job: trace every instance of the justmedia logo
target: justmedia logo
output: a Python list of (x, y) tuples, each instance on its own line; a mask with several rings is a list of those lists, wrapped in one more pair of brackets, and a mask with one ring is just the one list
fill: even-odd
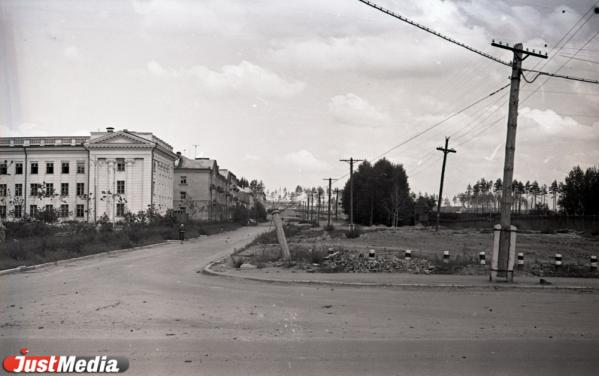
[(59, 355), (50, 355), (28, 356), (29, 351), (26, 347), (20, 350), (21, 355), (10, 355), (3, 359), (3, 367), (6, 372), (11, 373), (118, 373), (125, 372), (129, 366), (128, 358), (103, 355), (91, 356)]

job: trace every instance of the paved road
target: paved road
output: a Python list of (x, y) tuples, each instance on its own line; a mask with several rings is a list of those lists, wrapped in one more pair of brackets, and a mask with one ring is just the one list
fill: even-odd
[(0, 355), (16, 354), (21, 347), (29, 347), (32, 354), (124, 355), (130, 358), (129, 375), (193, 375), (345, 375), (349, 374), (396, 375), (596, 375), (599, 368), (599, 324), (599, 294), (563, 292), (493, 291), (410, 291), (388, 288), (363, 288), (272, 285), (256, 282), (243, 282), (198, 274), (202, 266), (215, 257), (242, 245), (264, 228), (253, 227), (191, 241), (183, 245), (172, 243), (168, 245), (0, 277)]

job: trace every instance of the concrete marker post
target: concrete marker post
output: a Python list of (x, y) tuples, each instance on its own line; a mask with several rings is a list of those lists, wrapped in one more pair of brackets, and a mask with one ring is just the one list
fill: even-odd
[(590, 255), (590, 268), (592, 272), (597, 271), (597, 257), (596, 255), (592, 255), (591, 257)]
[(448, 263), (449, 263), (450, 256), (449, 251), (444, 251), (443, 254), (443, 262), (447, 264)]
[(554, 257), (555, 263), (555, 269), (558, 270), (561, 268), (562, 264), (562, 254), (556, 253)]
[(519, 270), (522, 270), (524, 265), (524, 254), (523, 252), (519, 252), (517, 258), (517, 266)]
[(480, 265), (486, 265), (486, 255), (484, 251), (480, 252), (479, 253), (479, 261)]
[(370, 249), (369, 252), (368, 256), (370, 260), (371, 259), (374, 259), (375, 257), (375, 253), (376, 253), (374, 249)]
[(411, 260), (412, 256), (412, 251), (408, 249), (409, 250), (405, 250), (404, 255), (405, 260)]

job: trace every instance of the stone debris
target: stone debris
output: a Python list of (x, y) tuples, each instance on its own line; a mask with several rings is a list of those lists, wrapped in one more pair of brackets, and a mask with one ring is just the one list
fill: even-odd
[(367, 257), (358, 252), (350, 251), (344, 252), (336, 252), (325, 259), (320, 268), (320, 272), (357, 272), (361, 273), (368, 272), (404, 272), (422, 274), (430, 274), (434, 272), (435, 268), (431, 261), (419, 258), (414, 258), (407, 260), (399, 256), (385, 257), (381, 256)]

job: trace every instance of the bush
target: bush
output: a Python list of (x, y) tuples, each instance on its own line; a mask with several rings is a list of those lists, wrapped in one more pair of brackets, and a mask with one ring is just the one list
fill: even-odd
[(346, 233), (346, 237), (350, 239), (354, 238), (358, 238), (361, 234), (362, 232), (359, 226), (354, 226), (354, 228), (347, 231)]
[(326, 225), (324, 228), (325, 231), (330, 232), (334, 231), (335, 229), (335, 228), (331, 223), (330, 225)]

